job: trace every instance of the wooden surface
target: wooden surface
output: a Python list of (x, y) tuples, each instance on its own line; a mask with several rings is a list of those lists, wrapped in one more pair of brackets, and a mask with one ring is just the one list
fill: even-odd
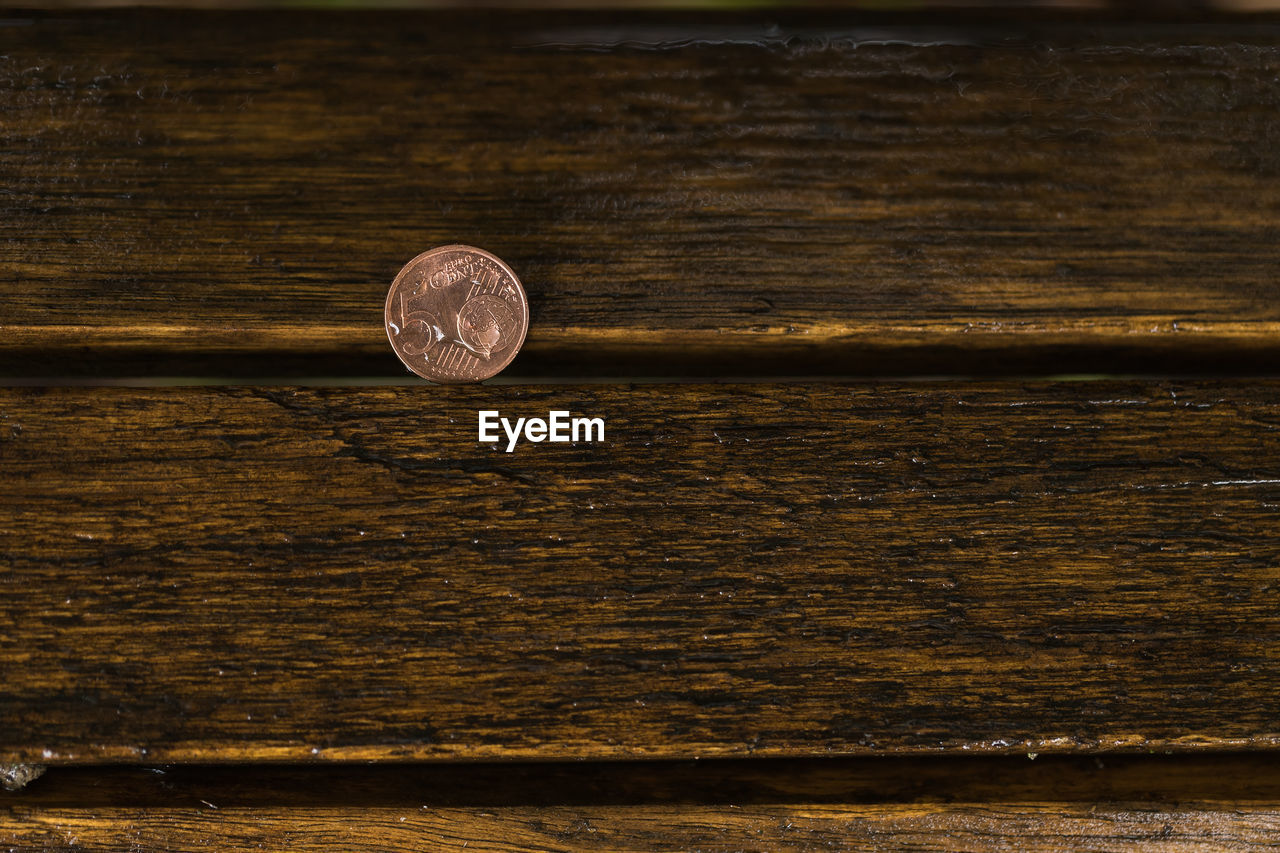
[(387, 286), (401, 265), (428, 246), (461, 240), (495, 251), (524, 277), (533, 313), (528, 346), (506, 377), (1273, 372), (1280, 356), (1279, 114), (1275, 109), (1280, 31), (1265, 19), (1146, 24), (1018, 16), (899, 18), (872, 15), (468, 14), (259, 15), (106, 13), (9, 15), (0, 32), (0, 370), (6, 375), (408, 376), (388, 351), (380, 317)]
[(85, 808), (17, 809), (15, 818), (0, 818), (0, 841), (20, 850), (114, 851), (261, 850), (329, 851), (341, 845), (375, 853), (428, 850), (505, 851), (720, 851), (724, 853), (896, 849), (916, 851), (1038, 851), (1054, 853), (1085, 851), (1274, 851), (1280, 826), (1280, 807), (1230, 804), (1167, 807), (1145, 803), (1094, 804), (1016, 803), (881, 805), (646, 806), (429, 808), (415, 806), (363, 809), (343, 805), (322, 809), (275, 806), (213, 810), (196, 803), (176, 811), (118, 808), (90, 812)]
[[(784, 755), (934, 751), (1055, 752), (1150, 748), (1273, 747), (1280, 732), (1273, 699), (1280, 686), (1280, 594), (1276, 505), (1280, 498), (1280, 383), (1068, 383), (327, 389), (9, 389), (0, 396), (0, 548), (8, 570), (0, 576), (0, 759), (44, 761)], [(476, 409), (527, 416), (562, 407), (607, 418), (605, 444), (521, 446), (510, 454), (476, 441)]]
[[(0, 13), (0, 376), (13, 383), (87, 378), (241, 376), (255, 388), (0, 389), (0, 759), (52, 765), (20, 793), (0, 793), (0, 849), (937, 850), (1252, 850), (1278, 846), (1280, 382), (1244, 379), (1280, 365), (1278, 18), (1146, 20), (1001, 12), (908, 18), (878, 14)], [(272, 378), (406, 377), (382, 334), (381, 300), (399, 265), (426, 247), (460, 239), (497, 252), (524, 277), (533, 313), (529, 343), (500, 388), (281, 388)], [(475, 442), (476, 408), (529, 416), (557, 406), (608, 419), (602, 446), (524, 445), (509, 455)], [(954, 383), (522, 386), (523, 379), (956, 376)], [(1099, 373), (1173, 377), (1125, 382), (963, 382), (975, 374), (1013, 377)]]
[(0, 795), (0, 843), (17, 849), (86, 850), (290, 849), (439, 850), (810, 851), (892, 849), (931, 850), (1135, 850), (1182, 851), (1275, 849), (1280, 831), (1280, 780), (1272, 757), (1141, 758), (1108, 756), (1105, 760), (949, 759), (798, 762), (761, 760), (593, 765), (340, 766), (308, 769), (194, 767), (82, 769), (56, 768), (21, 795)]

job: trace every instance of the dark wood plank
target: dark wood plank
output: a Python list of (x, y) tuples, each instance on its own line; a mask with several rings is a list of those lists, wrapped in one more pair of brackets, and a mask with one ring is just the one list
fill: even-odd
[(987, 851), (1038, 851), (1042, 853), (1076, 853), (1080, 851), (1152, 851), (1186, 853), (1274, 850), (1280, 827), (1280, 805), (1159, 807), (1144, 803), (1109, 806), (1038, 804), (821, 805), (582, 807), (559, 808), (381, 809), (341, 806), (325, 809), (211, 809), (197, 802), (176, 813), (123, 808), (100, 811), (71, 807), (44, 813), (20, 808), (7, 820), (0, 814), (0, 841), (19, 851), (171, 851), (287, 849), (293, 851), (330, 851), (339, 846), (377, 853), (421, 851), (617, 851), (627, 853), (694, 850), (709, 853), (816, 853), (834, 850)]
[[(228, 759), (566, 757), (899, 753), (938, 750), (1031, 752), (1275, 746), (1280, 647), (1280, 383), (1091, 383), (380, 389), (5, 389), (0, 400), (0, 712), (0, 760), (46, 762)], [(605, 444), (525, 444), (510, 454), (476, 439), (476, 409), (493, 406), (514, 417), (561, 407), (608, 419)]]
[(1145, 24), (859, 16), (454, 14), (93, 14), (10, 17), (0, 34), (0, 372), (10, 376), (178, 374), (406, 376), (384, 341), (380, 312), (388, 283), (404, 261), (431, 245), (462, 240), (496, 251), (526, 279), (533, 311), (527, 348), (508, 376), (776, 375), (1271, 371), (1280, 358), (1279, 117), (1280, 29), (1259, 21)]
[(21, 795), (0, 796), (0, 844), (38, 850), (332, 849), (337, 846), (371, 850), (753, 850), (906, 849), (927, 850), (1273, 850), (1280, 830), (1280, 785), (1273, 756), (1208, 756), (1188, 759), (984, 760), (768, 761), (561, 765), (339, 766), (308, 768), (188, 767), (84, 770), (57, 767)]

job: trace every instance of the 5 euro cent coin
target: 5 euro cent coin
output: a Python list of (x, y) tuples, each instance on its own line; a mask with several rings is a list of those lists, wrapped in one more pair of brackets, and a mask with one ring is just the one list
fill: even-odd
[(385, 310), (385, 328), (393, 350), (410, 370), (426, 379), (440, 383), (480, 382), (496, 375), (511, 363), (522, 346), (528, 330), (528, 302), (523, 286), (513, 271), (495, 255), (471, 246), (456, 244), (434, 248), (415, 257), (398, 273), (388, 293)]

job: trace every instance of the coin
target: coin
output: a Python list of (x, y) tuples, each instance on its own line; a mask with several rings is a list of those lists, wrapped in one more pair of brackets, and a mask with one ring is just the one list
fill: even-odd
[(385, 324), (389, 341), (402, 362), (414, 373), (433, 382), (448, 383), (478, 382), (498, 374), (516, 357), (528, 331), (528, 307), (526, 295), (516, 274), (496, 256), (475, 247), (457, 244), (434, 248), (415, 257), (398, 273), (388, 293), (385, 310)]

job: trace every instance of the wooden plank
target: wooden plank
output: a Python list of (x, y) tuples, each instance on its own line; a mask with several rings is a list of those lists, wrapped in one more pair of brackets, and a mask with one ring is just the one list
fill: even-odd
[(303, 769), (190, 767), (86, 770), (58, 768), (20, 795), (0, 795), (0, 844), (35, 850), (332, 849), (336, 846), (373, 850), (762, 850), (895, 849), (936, 850), (1273, 850), (1280, 830), (1280, 788), (1273, 756), (1207, 757), (1194, 759), (1002, 760), (751, 761), (596, 765), (347, 766)]
[[(0, 760), (40, 762), (759, 755), (1267, 747), (1278, 742), (1273, 698), (1280, 689), (1280, 528), (1280, 382), (1139, 383), (276, 389), (5, 389), (0, 398), (0, 712)], [(560, 408), (607, 419), (605, 443), (523, 444), (511, 452), (477, 441), (477, 409), (526, 417)]]
[(872, 15), (480, 14), (88, 13), (7, 17), (0, 29), (0, 365), (5, 376), (157, 375), (406, 376), (385, 343), (380, 313), (386, 288), (401, 264), (428, 246), (460, 240), (493, 250), (519, 270), (529, 289), (533, 321), (526, 350), (507, 376), (832, 375), (1272, 371), (1280, 353), (1276, 76), (1280, 73), (1280, 29), (1257, 20), (1150, 24), (958, 17), (917, 20)]
[(324, 852), (344, 845), (370, 851), (577, 851), (768, 851), (880, 850), (888, 847), (918, 851), (1141, 851), (1184, 853), (1273, 850), (1280, 827), (1280, 807), (1273, 803), (1258, 807), (1199, 805), (1167, 808), (1141, 803), (1110, 807), (1046, 804), (799, 805), (723, 806), (638, 806), (387, 809), (342, 805), (325, 809), (290, 809), (274, 806), (251, 809), (210, 809), (196, 802), (177, 812), (122, 808), (99, 811), (73, 807), (35, 813), (19, 808), (15, 817), (0, 821), (0, 841), (21, 850), (196, 851), (215, 847), (226, 852), (277, 849)]

